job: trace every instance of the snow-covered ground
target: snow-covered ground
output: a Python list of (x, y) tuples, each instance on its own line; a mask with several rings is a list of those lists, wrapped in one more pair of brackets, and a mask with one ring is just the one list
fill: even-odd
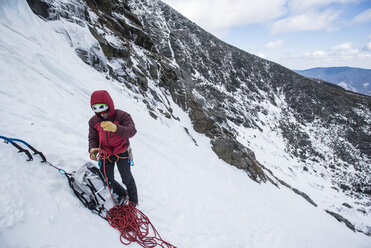
[[(329, 165), (322, 162), (318, 162), (310, 160), (302, 160), (290, 155), (286, 150), (287, 148), (281, 133), (277, 131), (272, 131), (277, 122), (281, 119), (281, 114), (280, 109), (268, 102), (263, 102), (259, 104), (268, 111), (268, 115), (260, 114), (259, 119), (264, 123), (268, 123), (268, 125), (261, 126), (262, 132), (256, 129), (248, 128), (241, 126), (237, 126), (229, 121), (229, 125), (239, 132), (238, 140), (247, 147), (254, 151), (257, 159), (260, 162), (267, 168), (272, 171), (275, 176), (289, 184), (291, 186), (305, 193), (317, 204), (320, 209), (338, 213), (355, 225), (356, 229), (368, 234), (371, 230), (371, 214), (370, 206), (371, 202), (369, 197), (359, 198), (345, 194), (333, 180), (332, 176), (327, 169)], [(324, 156), (328, 155), (327, 162), (332, 163), (330, 146), (318, 141), (319, 137), (325, 137), (321, 132), (326, 133), (327, 129), (307, 124), (306, 128), (312, 143)], [(355, 174), (351, 165), (349, 168), (344, 168), (341, 176), (345, 178)], [(279, 105), (283, 106), (286, 102), (278, 99)], [(368, 175), (368, 179), (371, 180), (371, 175)], [(291, 119), (295, 122), (295, 118)], [(289, 114), (285, 113), (286, 117)]]
[[(82, 27), (62, 22), (44, 22), (32, 13), (25, 0), (0, 0), (0, 135), (23, 139), (44, 153), (49, 162), (69, 172), (77, 169), (90, 159), (87, 150), (88, 120), (93, 114), (89, 106), (91, 93), (98, 89), (105, 89), (110, 93), (117, 107), (130, 113), (135, 121), (138, 132), (131, 142), (134, 150), (135, 164), (132, 170), (138, 186), (140, 209), (148, 216), (163, 238), (178, 247), (206, 248), (231, 247), (292, 248), (303, 247), (314, 248), (342, 247), (364, 248), (371, 247), (371, 238), (359, 233), (354, 233), (319, 208), (315, 208), (302, 198), (286, 188), (279, 189), (270, 184), (258, 184), (250, 180), (246, 173), (230, 166), (218, 159), (210, 147), (210, 142), (206, 137), (195, 132), (187, 115), (173, 103), (174, 114), (182, 121), (167, 118), (152, 119), (143, 103), (123, 86), (85, 64), (74, 52), (75, 44), (65, 38), (64, 29), (73, 37), (79, 37), (79, 46), (89, 46), (93, 40)], [(0, 248), (44, 248), (123, 247), (119, 239), (119, 232), (111, 227), (107, 222), (85, 208), (71, 191), (64, 176), (60, 175), (57, 170), (41, 162), (36, 156), (33, 162), (26, 162), (26, 156), (8, 144), (0, 143)], [(189, 130), (191, 137), (184, 131), (185, 127)], [(136, 243), (128, 247), (139, 247)], [(193, 142), (192, 137), (197, 141), (198, 146)]]

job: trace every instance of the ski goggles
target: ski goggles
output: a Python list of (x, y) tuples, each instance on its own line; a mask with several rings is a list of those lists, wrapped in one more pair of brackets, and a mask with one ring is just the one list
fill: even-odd
[(108, 105), (104, 104), (94, 104), (92, 107), (92, 109), (95, 113), (99, 114), (103, 114), (107, 112), (108, 110)]

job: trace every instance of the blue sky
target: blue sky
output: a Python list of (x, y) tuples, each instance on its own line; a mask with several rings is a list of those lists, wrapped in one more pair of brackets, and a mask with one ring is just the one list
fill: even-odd
[(305, 69), (314, 67), (347, 66), (371, 69), (371, 0), (242, 0), (162, 0), (207, 31), (228, 43), (248, 52), (278, 63), (292, 69)]

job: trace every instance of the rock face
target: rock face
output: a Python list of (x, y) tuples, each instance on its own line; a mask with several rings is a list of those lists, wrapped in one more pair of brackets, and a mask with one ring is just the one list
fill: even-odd
[[(211, 138), (214, 149), (220, 157), (232, 164), (239, 164), (226, 158), (225, 151), (215, 146), (224, 143), (234, 143), (239, 155), (245, 156), (235, 139), (238, 134), (234, 126), (241, 126), (262, 130), (262, 127), (271, 125), (271, 129), (280, 132), (286, 141), (288, 153), (303, 160), (315, 160), (327, 167), (351, 167), (358, 171), (363, 171), (357, 175), (345, 175), (347, 184), (351, 188), (367, 194), (371, 186), (370, 181), (366, 176), (370, 174), (371, 154), (371, 118), (371, 97), (350, 93), (330, 84), (306, 78), (277, 64), (270, 62), (226, 44), (200, 28), (160, 1), (142, 1), (138, 3), (131, 1), (129, 5), (142, 21), (144, 30), (150, 35), (161, 54), (176, 62), (191, 79), (184, 81), (184, 89), (187, 94), (186, 105), (197, 131), (204, 133)], [(278, 107), (281, 113), (274, 119), (275, 123), (265, 123), (259, 119), (259, 115), (269, 115), (271, 111), (267, 104)], [(331, 149), (331, 155), (323, 151), (319, 145), (313, 144), (318, 142)], [(253, 167), (252, 162), (248, 166)]]
[(344, 222), (348, 228), (349, 228), (354, 231), (355, 231), (355, 227), (352, 223), (340, 215), (336, 213), (326, 210), (327, 213), (331, 215), (335, 218), (340, 222)]
[[(269, 167), (258, 161), (254, 152), (244, 140), (243, 131), (256, 133), (248, 137), (266, 136), (271, 133), (280, 137), (285, 145), (285, 153), (290, 157), (305, 165), (301, 171), (315, 175), (331, 183), (333, 189), (353, 199), (363, 199), (357, 203), (368, 209), (365, 214), (370, 214), (371, 167), (371, 97), (349, 92), (325, 82), (306, 78), (284, 67), (228, 45), (202, 29), (159, 0), (101, 0), (71, 0), (67, 1), (55, 0), (27, 0), (35, 13), (44, 19), (50, 21), (62, 19), (79, 26), (83, 32), (88, 32), (92, 40), (89, 47), (79, 46), (75, 37), (70, 37), (68, 30), (61, 30), (83, 61), (120, 82), (147, 106), (149, 114), (154, 118), (169, 118), (178, 119), (173, 113), (169, 99), (177, 103), (183, 110), (188, 112), (196, 131), (204, 134), (210, 138), (212, 148), (218, 156), (226, 162), (245, 171), (256, 182), (270, 182), (287, 186), (316, 206), (317, 204), (305, 193), (273, 175), (283, 164)], [(360, 223), (358, 229), (371, 230), (364, 223)]]

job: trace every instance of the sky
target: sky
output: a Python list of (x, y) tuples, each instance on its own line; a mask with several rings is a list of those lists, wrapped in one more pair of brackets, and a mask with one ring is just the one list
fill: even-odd
[(306, 69), (316, 67), (347, 66), (371, 69), (371, 0), (236, 0), (232, 1), (226, 0), (162, 0), (204, 29), (226, 42), (248, 52), (278, 63), (291, 69)]

